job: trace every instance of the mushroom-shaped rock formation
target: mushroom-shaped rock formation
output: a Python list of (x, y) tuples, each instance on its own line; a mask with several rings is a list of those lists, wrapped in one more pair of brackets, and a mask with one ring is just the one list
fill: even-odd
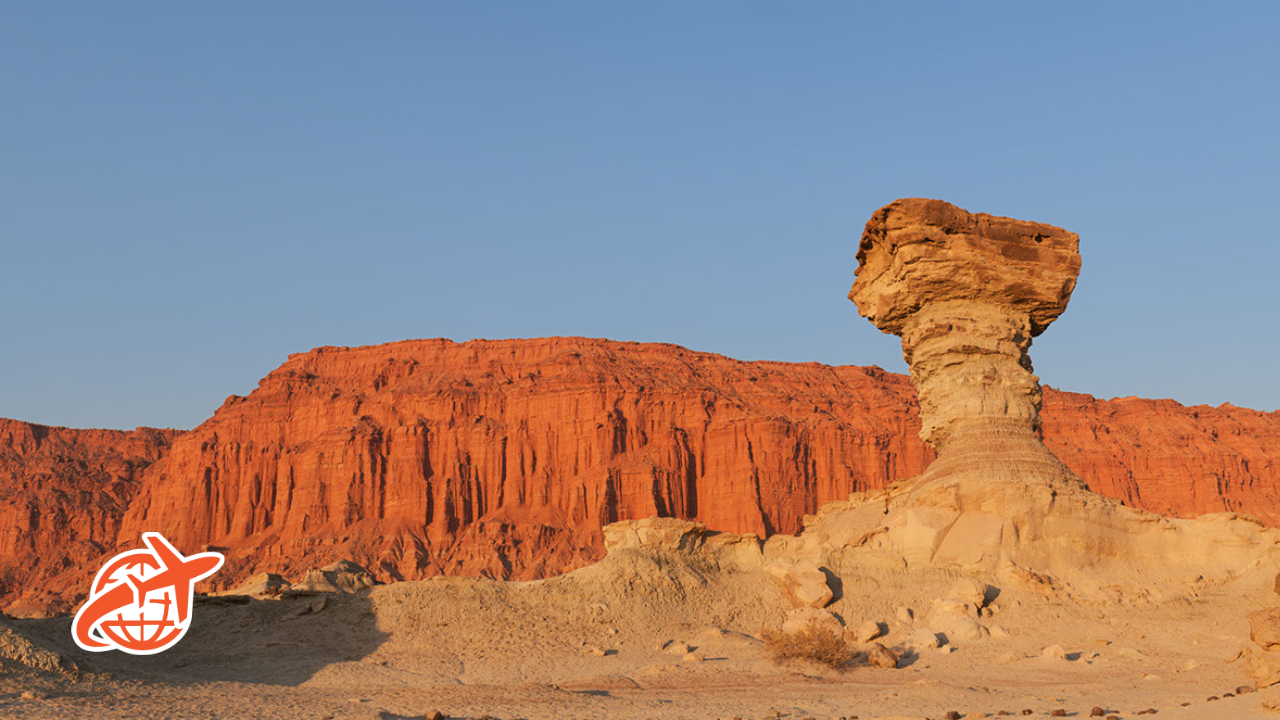
[(763, 550), (770, 562), (807, 561), (818, 567), (936, 567), (976, 574), (985, 581), (1065, 591), (1097, 602), (1113, 602), (1125, 594), (1143, 595), (1159, 585), (1179, 587), (1189, 578), (1227, 580), (1280, 564), (1280, 531), (1267, 529), (1253, 519), (1224, 513), (1177, 521), (1133, 509), (1093, 493), (1042, 444), (1039, 437), (1040, 387), (1026, 352), (1032, 340), (1065, 310), (1080, 268), (1077, 235), (1052, 226), (968, 212), (939, 200), (905, 199), (878, 210), (868, 222), (857, 253), (860, 264), (850, 296), (864, 315), (885, 332), (899, 335), (921, 403), (922, 435), (939, 453), (920, 477), (879, 491), (854, 494), (847, 503), (830, 503), (805, 520), (805, 531), (799, 536), (773, 536)]
[(1081, 266), (1077, 235), (1049, 225), (968, 212), (943, 201), (915, 198), (896, 201), (878, 210), (867, 223), (857, 255), (860, 264), (850, 296), (862, 313), (884, 332), (899, 335), (921, 406), (922, 437), (939, 452), (925, 479), (968, 474), (993, 479), (1010, 478), (1081, 482), (1043, 445), (1039, 437), (1041, 392), (1027, 352), (1032, 340), (1065, 310)]

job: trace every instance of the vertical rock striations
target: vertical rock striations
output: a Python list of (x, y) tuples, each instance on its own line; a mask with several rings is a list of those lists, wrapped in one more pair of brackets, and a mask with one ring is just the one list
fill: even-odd
[[(188, 552), (207, 544), (228, 548), (232, 561), (218, 577), (230, 585), (262, 569), (295, 574), (340, 558), (355, 558), (385, 580), (449, 573), (528, 579), (557, 574), (600, 556), (602, 525), (614, 520), (663, 515), (698, 519), (714, 530), (765, 535), (797, 532), (803, 518), (827, 503), (920, 474), (934, 457), (920, 434), (914, 391), (906, 377), (870, 368), (741, 361), (673, 346), (565, 338), (508, 341), (414, 341), (361, 348), (327, 348), (295, 355), (246, 398), (232, 398), (199, 428), (179, 436), (171, 431), (68, 430), (0, 420), (0, 581), (0, 609), (22, 595), (62, 593), (64, 610), (86, 586), (99, 553), (135, 542), (141, 529), (165, 531)], [(1044, 389), (1044, 442), (1097, 492), (1152, 512), (1181, 517), (1238, 510), (1280, 524), (1280, 413), (1129, 398), (1109, 401)], [(127, 509), (130, 529), (118, 532)]]
[(58, 428), (0, 418), (0, 599), (6, 600), (1, 607), (11, 614), (39, 614), (44, 608), (37, 602), (13, 605), (8, 602), (25, 595), (33, 600), (49, 586), (58, 584), (58, 575), (86, 571), (91, 579), (98, 557), (115, 546), (122, 516), (132, 500), (142, 471), (161, 456), (180, 432), (145, 428), (130, 431)]

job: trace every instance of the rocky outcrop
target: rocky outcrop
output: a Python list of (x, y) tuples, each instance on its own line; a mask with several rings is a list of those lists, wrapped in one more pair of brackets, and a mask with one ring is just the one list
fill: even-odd
[(574, 339), (527, 341), (413, 341), (366, 348), (324, 348), (291, 357), (247, 398), (231, 397), (208, 422), (185, 435), (150, 472), (124, 522), (120, 539), (126, 544), (143, 528), (159, 530), (181, 547), (209, 545), (229, 548), (228, 577), (249, 569), (292, 575), (328, 558), (351, 557), (383, 579), (407, 579), (445, 573), (534, 579), (598, 559), (605, 523), (656, 515), (698, 519), (713, 528), (764, 535), (797, 530), (801, 516), (855, 488), (879, 486), (922, 468), (929, 454), (913, 437), (915, 414), (905, 379), (871, 368), (741, 362), (671, 346)]
[(862, 314), (884, 332), (899, 335), (914, 385), (918, 391), (922, 424), (921, 437), (940, 453), (926, 474), (930, 478), (974, 476), (1080, 482), (1042, 443), (1037, 433), (1040, 428), (1041, 389), (1027, 352), (1033, 337), (1040, 334), (1065, 310), (1081, 266), (1077, 235), (1053, 226), (967, 212), (942, 201), (916, 198), (897, 201), (877, 211), (867, 223), (859, 248), (857, 278), (849, 295)]
[(878, 211), (868, 223), (859, 252), (860, 265), (851, 295), (863, 314), (884, 331), (900, 335), (920, 398), (923, 438), (938, 450), (938, 459), (910, 484), (824, 506), (803, 537), (772, 538), (766, 548), (829, 567), (849, 552), (884, 563), (957, 569), (1024, 585), (1059, 589), (1089, 602), (1117, 602), (1123, 594), (1113, 580), (1139, 574), (1225, 579), (1280, 562), (1280, 533), (1230, 513), (1205, 516), (1195, 521), (1174, 521), (1127, 507), (1093, 492), (1039, 440), (1041, 393), (1027, 353), (1031, 338), (1041, 332), (1064, 310), (1080, 266), (1077, 236), (1052, 226), (972, 214), (938, 200), (900, 200)]
[[(122, 517), (132, 499), (141, 472), (164, 453), (179, 432), (142, 428), (133, 431), (81, 430), (46, 426), (0, 418), (0, 598), (12, 599), (29, 589), (42, 589), (60, 575), (93, 564), (104, 551), (115, 547)], [(44, 608), (38, 605), (26, 608), (9, 606), (10, 614), (41, 613)]]
[[(361, 348), (325, 348), (293, 356), (246, 398), (232, 397), (203, 425), (176, 440), (166, 459), (139, 473), (160, 450), (134, 453), (129, 444), (151, 432), (101, 434), (116, 456), (135, 459), (128, 476), (143, 479), (114, 484), (97, 479), (93, 444), (45, 444), (43, 451), (3, 454), (3, 492), (29, 498), (46, 497), (26, 489), (48, 486), (46, 465), (60, 462), (61, 494), (18, 504), (3, 528), (14, 528), (3, 558), (9, 567), (75, 567), (92, 576), (98, 546), (135, 543), (140, 527), (172, 533), (187, 553), (209, 545), (229, 552), (218, 588), (232, 588), (259, 571), (294, 577), (334, 560), (350, 557), (383, 581), (445, 573), (527, 578), (548, 576), (595, 560), (603, 550), (602, 524), (619, 519), (666, 515), (698, 519), (714, 530), (763, 535), (800, 530), (802, 518), (831, 501), (920, 474), (934, 455), (921, 439), (914, 392), (906, 377), (871, 368), (741, 361), (673, 346), (568, 338), (504, 341), (413, 341)], [(1280, 471), (1280, 413), (1129, 398), (1111, 401), (1045, 389), (1043, 417), (1044, 442), (1096, 490), (1133, 506), (1177, 517), (1232, 510), (1256, 515), (1269, 524), (1280, 522), (1276, 485)], [(48, 573), (48, 582), (16, 583), (0, 604), (8, 607), (19, 594), (67, 610), (89, 580), (82, 576)], [(94, 543), (62, 556), (66, 528), (94, 527)], [(127, 505), (133, 507), (126, 532), (115, 532)], [(38, 552), (22, 541), (39, 536)]]

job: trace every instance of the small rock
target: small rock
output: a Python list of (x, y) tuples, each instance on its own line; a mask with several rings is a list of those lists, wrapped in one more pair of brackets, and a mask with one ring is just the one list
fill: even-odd
[(1235, 690), (1236, 695), (1240, 695), (1247, 694), (1255, 692), (1253, 688), (1247, 685), (1238, 686)]
[(1208, 696), (1210, 697), (1206, 698), (1206, 702), (1210, 702), (1217, 701), (1220, 699), (1218, 696)]
[(879, 623), (874, 621), (867, 621), (858, 627), (853, 636), (856, 641), (860, 643), (867, 643), (881, 636), (883, 632)]
[(1056, 644), (1047, 647), (1041, 652), (1041, 657), (1046, 659), (1065, 660), (1066, 658), (1066, 654), (1064, 648), (1060, 645)]
[(933, 608), (925, 620), (929, 627), (945, 634), (950, 641), (975, 641), (983, 639), (989, 634), (987, 629), (975, 620), (974, 606), (954, 599), (936, 601)]
[(1139, 711), (1135, 714), (1140, 715), (1152, 715), (1157, 714), (1157, 710), (1153, 708), (1149, 708), (1144, 710)]
[(896, 609), (896, 616), (899, 621), (906, 624), (912, 623), (914, 619), (914, 614), (912, 610), (904, 606)]
[(593, 657), (603, 657), (607, 655), (606, 651), (598, 647), (594, 646), (588, 646), (585, 650), (586, 654)]
[(701, 662), (705, 659), (705, 655), (700, 652), (689, 652), (682, 657), (682, 662)]
[(782, 626), (783, 633), (794, 633), (799, 632), (810, 626), (816, 626), (837, 635), (843, 635), (846, 629), (840, 619), (828, 610), (817, 608), (805, 607), (789, 610)]
[(947, 712), (944, 716), (945, 720), (959, 720), (963, 716), (957, 711), (952, 710)]
[(972, 578), (962, 578), (952, 585), (947, 597), (972, 605), (975, 609), (983, 607), (986, 603), (986, 598), (989, 591), (989, 585)]
[(889, 669), (897, 669), (899, 660), (898, 655), (881, 644), (872, 642), (866, 650), (867, 663), (873, 667)]
[(1251, 631), (1250, 635), (1251, 639), (1265, 650), (1269, 650), (1280, 646), (1280, 607), (1273, 607), (1251, 613), (1248, 616)]
[(932, 630), (928, 628), (923, 628), (914, 632), (910, 637), (909, 644), (918, 648), (936, 648), (940, 646), (940, 643), (936, 633)]
[(44, 700), (48, 699), (47, 693), (37, 690), (26, 690), (21, 693), (20, 698), (26, 700)]
[(446, 716), (438, 710), (425, 714), (425, 720), (446, 720)]
[(1021, 714), (1025, 716), (1033, 714), (1033, 710), (1028, 708), (1021, 710)]
[(1255, 688), (1259, 689), (1280, 683), (1280, 653), (1269, 652), (1259, 653), (1248, 652), (1243, 657), (1243, 667), (1249, 677), (1255, 681)]
[(688, 644), (681, 642), (674, 642), (667, 645), (664, 649), (664, 651), (670, 654), (683, 656), (692, 652), (692, 648)]
[(827, 584), (826, 575), (821, 568), (809, 561), (798, 561), (769, 565), (764, 569), (777, 580), (793, 607), (797, 608), (804, 607), (823, 608), (830, 604), (835, 595)]
[(1055, 709), (1049, 714), (1053, 717), (1066, 717), (1066, 710), (1059, 708), (1060, 709)]
[(1093, 717), (1102, 717), (1106, 714), (1103, 708), (1095, 706), (1091, 709), (1090, 716)]

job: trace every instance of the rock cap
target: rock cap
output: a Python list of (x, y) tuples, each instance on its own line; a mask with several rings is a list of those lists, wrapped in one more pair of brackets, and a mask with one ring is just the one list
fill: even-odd
[(949, 301), (989, 302), (1028, 315), (1033, 335), (1038, 335), (1065, 310), (1081, 267), (1077, 234), (1051, 225), (967, 211), (939, 199), (911, 198), (896, 200), (876, 211), (866, 224), (857, 255), (859, 265), (849, 299), (857, 304), (861, 314), (886, 333), (900, 335), (907, 320), (926, 304)]

